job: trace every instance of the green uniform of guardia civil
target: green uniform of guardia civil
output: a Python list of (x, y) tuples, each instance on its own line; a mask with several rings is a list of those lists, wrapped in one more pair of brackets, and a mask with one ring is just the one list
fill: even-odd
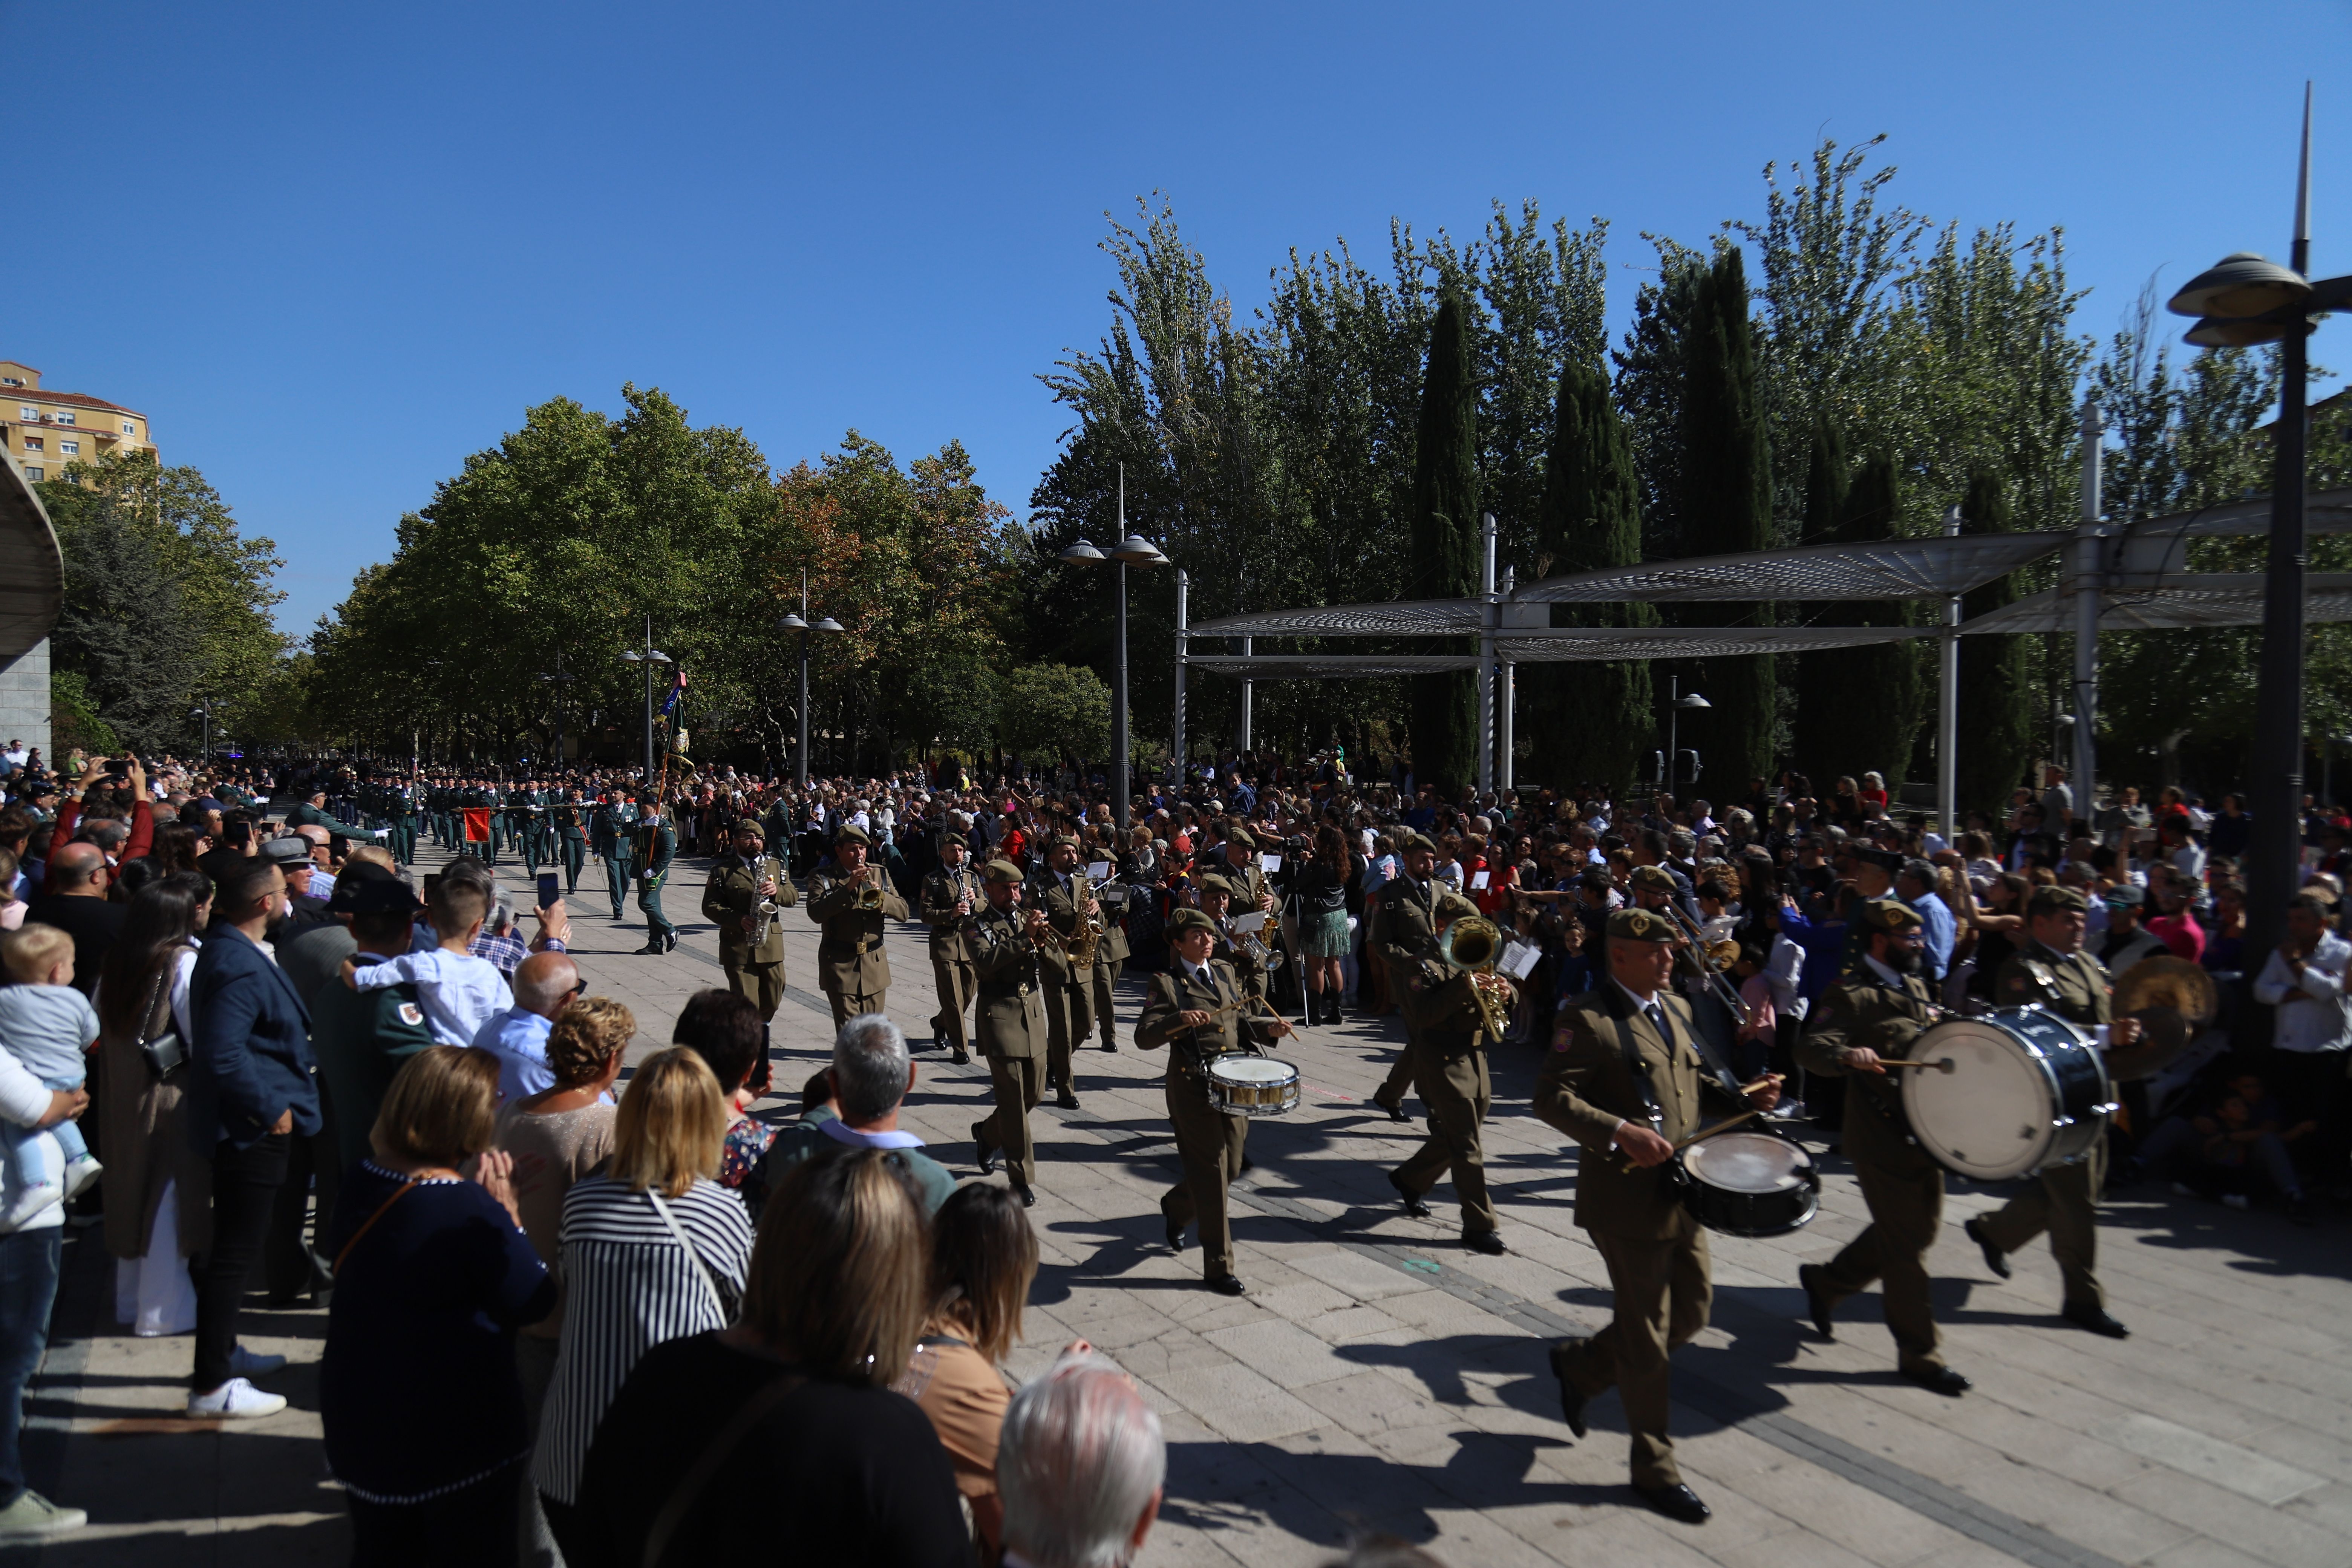
[(362, 842), (373, 842), (374, 835), (371, 832), (353, 828), (334, 818), (321, 808), (312, 805), (306, 800), (295, 805), (289, 812), (285, 820), (289, 829), (308, 826), (318, 826), (326, 830), (331, 837)]
[[(2095, 1208), (2103, 1184), (2106, 1149), (2103, 1138), (2081, 1159), (2049, 1167), (2033, 1177), (2001, 1209), (1979, 1220), (1975, 1231), (1981, 1241), (2005, 1253), (2015, 1253), (2047, 1229), (2053, 1254), (2063, 1275), (2064, 1305), (2074, 1308), (2104, 1308), (2104, 1292), (2095, 1273)], [(1995, 978), (1996, 1005), (2003, 1009), (2036, 1005), (2085, 1028), (2112, 1022), (2110, 983), (2105, 968), (2085, 951), (2062, 956), (2039, 942), (2031, 941), (2004, 963)]]
[(547, 797), (543, 791), (524, 789), (513, 793), (508, 801), (514, 827), (514, 837), (525, 859), (527, 874), (535, 878), (540, 862), (552, 858), (547, 852), (544, 836)]
[[(831, 1002), (836, 1028), (851, 1016), (885, 1011), (890, 972), (884, 943), (887, 921), (908, 919), (908, 909), (885, 874), (870, 864), (863, 877), (854, 882), (833, 871), (812, 877), (807, 913), (823, 930), (817, 958), (820, 985)], [(878, 910), (858, 908), (860, 883), (877, 886), (882, 893)]]
[(1829, 1262), (1819, 1278), (1829, 1306), (1882, 1281), (1884, 1318), (1896, 1342), (1900, 1369), (1924, 1373), (1943, 1366), (1939, 1331), (1933, 1315), (1926, 1258), (1939, 1233), (1945, 1192), (1944, 1172), (1916, 1142), (1903, 1110), (1898, 1079), (1893, 1073), (1847, 1072), (1843, 1058), (1849, 1049), (1866, 1048), (1887, 1059), (1907, 1059), (1914, 1041), (1937, 1015), (1926, 982), (1912, 974), (1893, 983), (1865, 960), (1829, 988), (1812, 1011), (1796, 1053), (1797, 1063), (1810, 1073), (1847, 1079), (1843, 1141), (1871, 1215), (1871, 1223)]
[(1429, 884), (1402, 873), (1381, 885), (1375, 892), (1370, 942), (1389, 978), (1390, 995), (1398, 1003), (1408, 1040), (1373, 1099), (1384, 1108), (1398, 1108), (1416, 1075), (1413, 1043), (1420, 1032), (1411, 1011), (1402, 1005), (1409, 978), (1439, 955), (1434, 919), (1434, 891)]
[[(1248, 1118), (1223, 1111), (1210, 1095), (1206, 1070), (1217, 1058), (1246, 1050), (1244, 1033), (1257, 1033), (1244, 1022), (1246, 1005), (1238, 977), (1230, 963), (1212, 958), (1207, 964), (1213, 980), (1205, 985), (1179, 957), (1171, 957), (1170, 969), (1151, 973), (1134, 1039), (1141, 1050), (1171, 1047), (1165, 1093), (1183, 1175), (1160, 1201), (1162, 1215), (1173, 1230), (1199, 1222), (1205, 1279), (1215, 1281), (1235, 1272), (1228, 1208), (1228, 1186), (1242, 1170)], [(1194, 1027), (1182, 1023), (1181, 1013), (1194, 1009), (1216, 1015), (1210, 1025)]]
[(1618, 1387), (1631, 1436), (1631, 1479), (1641, 1488), (1679, 1485), (1669, 1431), (1669, 1354), (1706, 1327), (1712, 1302), (1707, 1239), (1664, 1167), (1634, 1168), (1612, 1144), (1621, 1121), (1653, 1126), (1628, 1051), (1643, 1063), (1661, 1113), (1654, 1130), (1677, 1142), (1702, 1128), (1702, 1085), (1713, 1085), (1694, 1047), (1696, 1023), (1687, 1004), (1662, 989), (1655, 997), (1673, 1038), (1665, 1038), (1629, 994), (1612, 981), (1570, 1002), (1560, 1015), (1532, 1104), (1537, 1115), (1580, 1143), (1576, 1222), (1589, 1232), (1610, 1273), (1614, 1297), (1613, 1321), (1591, 1340), (1566, 1342), (1561, 1372), (1587, 1399)]
[[(1046, 1083), (1074, 1096), (1075, 1083), (1071, 1057), (1077, 1045), (1089, 1037), (1093, 1028), (1092, 967), (1078, 970), (1066, 948), (1059, 943), (1047, 947), (1043, 955), (1048, 1039)], [(1084, 871), (1069, 872), (1069, 888), (1063, 887), (1061, 875), (1045, 867), (1031, 875), (1024, 900), (1030, 907), (1043, 910), (1055, 931), (1066, 942), (1074, 938), (1081, 923), (1080, 905), (1090, 891)]]
[(636, 807), (628, 802), (606, 805), (599, 818), (613, 917), (616, 921), (623, 918), (626, 890), (631, 880), (635, 855), (635, 834), (637, 818)]
[(1421, 1148), (1391, 1174), (1398, 1190), (1420, 1197), (1451, 1172), (1461, 1207), (1464, 1236), (1496, 1231), (1500, 1225), (1484, 1180), (1481, 1125), (1491, 1106), (1492, 1090), (1486, 1049), (1496, 1039), (1486, 1029), (1467, 973), (1432, 960), (1425, 960), (1410, 969), (1391, 968), (1391, 975), (1402, 978), (1400, 1004), (1410, 1029), (1406, 1058), (1412, 1066), (1412, 1082), (1429, 1111), (1431, 1129)]
[(752, 1004), (765, 1021), (772, 1018), (783, 997), (785, 956), (781, 917), (772, 918), (763, 940), (754, 946), (753, 932), (742, 929), (744, 920), (758, 924), (759, 883), (763, 876), (776, 886), (772, 900), (780, 910), (798, 903), (798, 893), (779, 860), (761, 852), (748, 861), (730, 850), (713, 865), (701, 902), (702, 915), (716, 924), (719, 938), (719, 957), (732, 992)]
[(576, 893), (586, 854), (586, 834), (582, 816), (587, 809), (585, 803), (574, 799), (561, 801), (550, 809), (556, 834), (556, 847), (566, 878), (566, 893)]
[(656, 940), (666, 942), (676, 930), (663, 911), (661, 894), (675, 852), (676, 837), (667, 820), (639, 823), (635, 830), (638, 852), (642, 864), (638, 876), (638, 907), (646, 919), (649, 948)]
[[(920, 896), (919, 918), (929, 927), (929, 945), (940, 1009), (931, 1021), (933, 1040), (949, 1045), (959, 1058), (968, 1055), (970, 1040), (966, 1017), (976, 992), (975, 948), (969, 922), (985, 905), (981, 881), (968, 860), (951, 870), (943, 867), (925, 879)], [(970, 914), (958, 914), (957, 904), (969, 900)]]
[(993, 1113), (973, 1129), (983, 1158), (992, 1150), (1003, 1153), (1010, 1177), (1025, 1186), (1034, 1182), (1034, 1157), (1027, 1113), (1041, 1101), (1046, 1028), (1043, 1007), (1040, 950), (1025, 934), (1026, 912), (1017, 905), (1001, 910), (983, 903), (976, 911), (971, 930), (978, 1001), (976, 1047), (989, 1064), (995, 1107)]

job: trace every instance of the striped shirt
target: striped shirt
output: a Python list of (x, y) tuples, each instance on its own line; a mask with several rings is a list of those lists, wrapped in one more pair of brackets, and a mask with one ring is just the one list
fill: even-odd
[[(753, 1237), (751, 1221), (737, 1193), (701, 1177), (684, 1196), (666, 1200), (671, 1215), (691, 1240), (696, 1257), (690, 1260), (648, 1194), (600, 1175), (576, 1183), (565, 1195), (559, 1231), (565, 1317), (531, 1473), (539, 1491), (571, 1505), (581, 1469), (604, 1413), (641, 1356), (656, 1343), (728, 1327), (740, 1312)], [(721, 1301), (714, 1310), (711, 1286)]]

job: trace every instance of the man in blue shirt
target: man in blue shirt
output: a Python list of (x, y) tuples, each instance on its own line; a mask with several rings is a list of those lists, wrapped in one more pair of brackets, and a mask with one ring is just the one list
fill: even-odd
[(573, 960), (565, 952), (551, 951), (531, 955), (516, 967), (511, 983), (515, 1005), (487, 1018), (471, 1041), (473, 1048), (486, 1051), (499, 1059), (500, 1103), (511, 1103), (553, 1087), (554, 1079), (546, 1047), (554, 1020), (585, 988)]
[(1948, 907), (1936, 891), (1936, 871), (1927, 862), (1915, 858), (1906, 860), (1896, 879), (1895, 893), (1922, 918), (1924, 941), (1922, 976), (1938, 984), (1948, 974), (1956, 939), (1956, 919)]

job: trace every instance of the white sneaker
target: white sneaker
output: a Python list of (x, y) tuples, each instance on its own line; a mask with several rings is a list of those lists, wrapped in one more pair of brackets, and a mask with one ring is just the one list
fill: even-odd
[(0, 1510), (0, 1540), (20, 1540), (45, 1537), (84, 1527), (89, 1521), (85, 1510), (60, 1508), (28, 1489), (5, 1510)]
[(226, 1384), (210, 1393), (191, 1394), (186, 1404), (187, 1415), (195, 1417), (221, 1417), (230, 1419), (255, 1419), (272, 1415), (283, 1410), (289, 1402), (282, 1396), (257, 1390), (243, 1377), (233, 1377)]
[(32, 1219), (63, 1200), (62, 1189), (56, 1183), (45, 1183), (21, 1190), (4, 1214), (0, 1214), (0, 1232), (12, 1233), (22, 1228)]
[(234, 1377), (248, 1379), (268, 1376), (283, 1369), (288, 1363), (284, 1355), (253, 1352), (240, 1344), (233, 1348), (230, 1369)]
[(69, 1202), (100, 1178), (103, 1169), (102, 1163), (93, 1157), (86, 1155), (68, 1163), (64, 1170), (64, 1200)]

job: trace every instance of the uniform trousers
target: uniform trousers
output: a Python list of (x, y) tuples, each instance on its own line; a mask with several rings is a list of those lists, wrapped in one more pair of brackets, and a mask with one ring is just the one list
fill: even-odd
[(1166, 1097), (1183, 1175), (1161, 1200), (1162, 1214), (1171, 1226), (1181, 1228), (1198, 1221), (1205, 1277), (1213, 1280), (1234, 1273), (1234, 1257), (1229, 1219), (1228, 1187), (1242, 1169), (1248, 1119), (1219, 1110), (1210, 1097), (1203, 1075), (1192, 1068), (1171, 1065), (1165, 1080)]
[(971, 960), (946, 957), (934, 949), (932, 955), (936, 994), (941, 1006), (932, 1021), (934, 1041), (947, 1043), (956, 1051), (969, 1050), (970, 1035), (966, 1018), (976, 993), (976, 969)]
[(1094, 1019), (1106, 1049), (1114, 1048), (1116, 1044), (1114, 1002), (1114, 989), (1117, 974), (1123, 961), (1097, 962), (1092, 970), (1092, 1000)]
[(2048, 1168), (2033, 1178), (2000, 1210), (1983, 1219), (1979, 1233), (2004, 1254), (2018, 1251), (2047, 1229), (2053, 1254), (2062, 1272), (2065, 1306), (2104, 1308), (2104, 1293), (2095, 1273), (2096, 1235), (2095, 1206), (2103, 1184), (2105, 1155), (2104, 1143), (2095, 1144), (2086, 1158)]
[[(1822, 1282), (1831, 1305), (1881, 1281), (1883, 1313), (1898, 1349), (1898, 1367), (1907, 1373), (1942, 1367), (1939, 1331), (1933, 1314), (1926, 1258), (1937, 1237), (1945, 1193), (1944, 1172), (1932, 1164), (1920, 1171), (1907, 1171), (1857, 1158), (1853, 1162), (1872, 1222), (1825, 1266)], [(1855, 1114), (1876, 1114), (1864, 1107)]]
[(722, 955), (722, 966), (731, 991), (752, 1005), (764, 1021), (772, 1019), (782, 1000), (785, 984), (783, 963), (751, 963), (743, 962), (740, 957)]
[(1664, 1487), (1681, 1483), (1668, 1428), (1670, 1400), (1669, 1355), (1706, 1326), (1711, 1302), (1711, 1283), (1706, 1231), (1685, 1216), (1687, 1235), (1660, 1241), (1589, 1232), (1608, 1269), (1614, 1296), (1614, 1317), (1606, 1327), (1563, 1356), (1563, 1370), (1570, 1384), (1589, 1400), (1614, 1386), (1619, 1389), (1631, 1437), (1631, 1479), (1637, 1487)]
[(887, 1010), (887, 991), (863, 992), (845, 992), (828, 985), (824, 988), (831, 1005), (835, 1027), (837, 1031), (850, 1017), (870, 1013), (881, 1013)]
[(637, 905), (646, 921), (649, 938), (669, 935), (676, 929), (667, 920), (662, 909), (661, 895), (667, 873), (660, 875), (646, 875), (639, 878)]
[(1410, 1042), (1400, 1050), (1387, 1076), (1374, 1096), (1376, 1101), (1385, 1106), (1401, 1107), (1405, 1090), (1412, 1086), (1415, 1071), (1413, 1047)]
[(616, 921), (623, 919), (626, 891), (632, 876), (630, 860), (625, 858), (608, 856), (605, 859), (608, 889), (612, 907), (613, 918)]
[(1070, 1059), (1074, 1049), (1088, 1038), (1094, 1026), (1090, 976), (1081, 972), (1075, 979), (1057, 979), (1045, 985), (1044, 995), (1047, 1029), (1046, 1082), (1076, 1091)]
[(1396, 1184), (1417, 1194), (1426, 1193), (1451, 1171), (1460, 1203), (1465, 1234), (1496, 1230), (1500, 1223), (1486, 1191), (1479, 1130), (1491, 1103), (1492, 1090), (1486, 1051), (1478, 1048), (1449, 1053), (1433, 1045), (1415, 1043), (1407, 1047), (1414, 1068), (1412, 1082), (1430, 1112), (1433, 1128), (1423, 1146), (1395, 1172)]
[(567, 893), (576, 892), (580, 877), (584, 866), (586, 848), (584, 839), (577, 837), (562, 837), (561, 841), (561, 858), (566, 876)]
[(1002, 1153), (1008, 1174), (1029, 1185), (1034, 1183), (1034, 1162), (1028, 1114), (1042, 1100), (1042, 1064), (1034, 1056), (1017, 1058), (993, 1055), (987, 1056), (996, 1109), (981, 1127), (989, 1146)]

